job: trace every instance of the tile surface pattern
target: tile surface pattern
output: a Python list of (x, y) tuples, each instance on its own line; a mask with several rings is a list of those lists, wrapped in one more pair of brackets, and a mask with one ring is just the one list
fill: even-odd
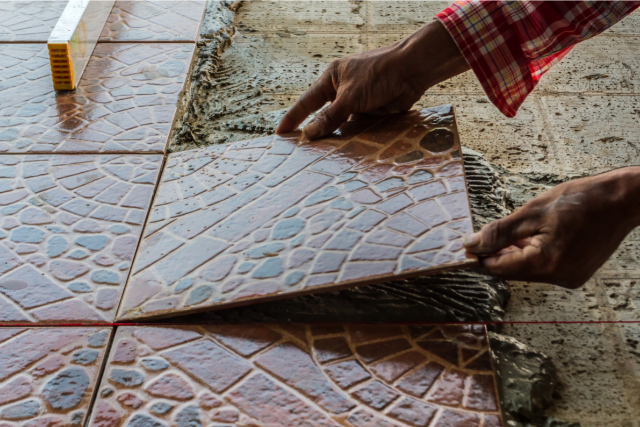
[(115, 44), (105, 43), (96, 47), (76, 91), (54, 93), (45, 45), (0, 45), (0, 153), (41, 152), (77, 152), (86, 153), (109, 152), (164, 152), (167, 139), (176, 109), (176, 103), (189, 67), (193, 49), (192, 44)]
[(90, 427), (145, 426), (160, 427), (174, 425), (181, 427), (205, 425), (284, 426), (421, 427), (425, 426), (450, 427), (497, 427), (501, 425), (487, 340), (483, 326), (414, 326), (380, 325), (357, 326), (284, 324), (280, 325), (236, 325), (163, 328), (159, 327), (126, 327), (118, 329), (92, 414)]
[(0, 1), (0, 42), (24, 41), (46, 42), (68, 1)]
[(202, 1), (143, 1), (136, 0), (132, 1), (117, 1), (99, 39), (105, 41), (195, 41), (198, 33), (206, 2)]
[(472, 230), (459, 142), (451, 106), (443, 106), (400, 115), (384, 122), (350, 122), (342, 128), (340, 136), (310, 143), (297, 134), (287, 137), (274, 136), (174, 154), (169, 157), (119, 314), (120, 319), (181, 312), (259, 299), (265, 297), (315, 291), (323, 288), (365, 283), (372, 279), (391, 278), (401, 274), (429, 271), (476, 262), (467, 258), (461, 244), (462, 236)]
[(162, 159), (162, 155), (0, 155), (0, 324), (11, 322), (53, 322), (57, 321), (100, 322), (113, 320), (149, 207)]
[(79, 427), (84, 425), (100, 371), (101, 371), (112, 328), (0, 328), (0, 405), (0, 424), (4, 427), (59, 427), (66, 426)]

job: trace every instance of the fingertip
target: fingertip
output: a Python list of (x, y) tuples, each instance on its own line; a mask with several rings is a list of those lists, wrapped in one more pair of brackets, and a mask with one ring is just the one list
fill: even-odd
[(309, 140), (313, 140), (318, 138), (322, 136), (322, 130), (319, 123), (318, 123), (314, 120), (311, 121), (311, 122), (306, 125), (303, 129), (304, 134)]
[(482, 236), (480, 232), (476, 233), (473, 233), (468, 235), (464, 237), (463, 242), (463, 246), (470, 252), (474, 252), (479, 248), (482, 241)]
[(276, 134), (279, 134), (291, 132), (294, 130), (293, 126), (293, 122), (286, 114), (280, 121), (276, 129)]

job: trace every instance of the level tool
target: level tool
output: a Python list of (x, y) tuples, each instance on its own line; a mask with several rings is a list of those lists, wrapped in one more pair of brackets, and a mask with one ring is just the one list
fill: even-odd
[(50, 61), (53, 84), (55, 90), (71, 90), (75, 89), (82, 75), (114, 4), (116, 0), (70, 0), (59, 19), (50, 36), (47, 43)]

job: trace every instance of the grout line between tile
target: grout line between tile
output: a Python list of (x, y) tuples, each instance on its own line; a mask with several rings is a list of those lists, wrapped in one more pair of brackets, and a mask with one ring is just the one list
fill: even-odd
[[(114, 319), (116, 319), (125, 296), (125, 292), (130, 278), (132, 274), (135, 261), (139, 252), (140, 247), (145, 235), (146, 226), (152, 210), (153, 208), (155, 199), (158, 193), (164, 170), (168, 157), (168, 153), (163, 154), (162, 162), (159, 169), (155, 187), (154, 185), (153, 195), (149, 203), (149, 207), (147, 211), (136, 247), (129, 271), (123, 287), (122, 294), (119, 300)], [(113, 326), (118, 326), (116, 322)]]
[(84, 424), (83, 427), (88, 427), (93, 411), (94, 406), (97, 399), (103, 376), (106, 369), (110, 354), (111, 348), (115, 339), (115, 336), (117, 332), (117, 328), (112, 326), (112, 332), (108, 343), (105, 348), (105, 353), (96, 380), (96, 384), (94, 388), (93, 394), (88, 406)]
[(162, 152), (130, 151), (121, 151), (99, 152), (84, 152), (80, 151), (64, 152), (48, 152), (35, 151), (31, 152), (14, 152), (8, 153), (0, 152), (0, 155), (67, 155), (80, 155), (84, 156), (89, 155), (152, 155), (160, 155), (164, 156), (167, 155), (166, 151)]
[[(461, 322), (446, 321), (442, 322), (367, 322), (363, 321), (327, 322), (304, 322), (305, 324), (324, 325), (385, 325), (389, 324), (396, 325), (487, 325), (552, 324), (640, 324), (640, 320), (627, 321), (611, 320), (579, 320), (575, 321), (503, 321), (471, 322), (467, 321)], [(197, 323), (191, 322), (187, 323), (181, 322), (153, 322), (95, 323), (56, 324), (50, 323), (43, 325), (32, 323), (20, 323), (0, 325), (0, 329), (11, 328), (52, 328), (70, 327), (74, 328), (87, 327), (128, 327), (141, 326), (152, 327), (175, 326), (184, 326), (229, 324), (250, 324), (273, 325), (290, 324), (286, 322), (258, 322), (254, 321), (238, 322), (209, 322)], [(293, 322), (292, 324), (299, 324), (302, 322)]]
[(97, 44), (158, 44), (195, 44), (197, 40), (136, 40), (99, 40)]
[(20, 40), (18, 41), (0, 41), (0, 45), (9, 44), (47, 44), (47, 41), (45, 40), (32, 41), (26, 40), (28, 41)]

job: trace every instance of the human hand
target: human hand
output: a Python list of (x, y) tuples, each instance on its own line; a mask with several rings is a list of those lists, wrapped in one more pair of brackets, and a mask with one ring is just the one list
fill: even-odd
[(432, 22), (408, 38), (389, 46), (349, 56), (333, 61), (322, 75), (300, 98), (281, 120), (276, 131), (282, 133), (293, 131), (311, 114), (330, 102), (303, 130), (308, 139), (315, 139), (330, 134), (354, 113), (371, 114), (388, 114), (408, 110), (416, 103), (429, 87), (469, 69), (467, 64), (452, 39), (439, 21)]
[(467, 251), (479, 256), (483, 267), (490, 274), (507, 279), (548, 283), (570, 288), (577, 288), (584, 284), (611, 255), (630, 231), (640, 224), (640, 167), (615, 170), (605, 174), (564, 183), (553, 188), (527, 203), (512, 215), (486, 225), (477, 233), (465, 237), (464, 244)]

